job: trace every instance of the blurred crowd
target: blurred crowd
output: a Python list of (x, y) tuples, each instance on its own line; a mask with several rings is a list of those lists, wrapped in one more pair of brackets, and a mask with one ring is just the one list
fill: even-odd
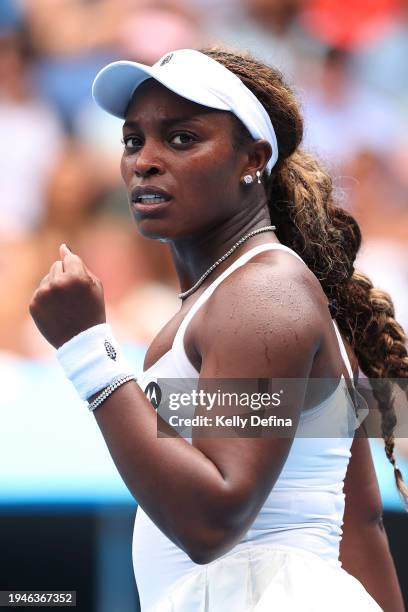
[(252, 52), (255, 56), (281, 68), (300, 98), (306, 121), (304, 147), (313, 151), (332, 172), (339, 200), (356, 216), (362, 227), (364, 242), (357, 266), (393, 295), (398, 319), (408, 328), (408, 148), (407, 129), (408, 107), (408, 0), (268, 0), (78, 0), (0, 0), (0, 355), (5, 359), (51, 360), (55, 353), (35, 328), (27, 310), (32, 294), (57, 257), (59, 244), (65, 241), (103, 282), (109, 322), (120, 340), (146, 346), (178, 307), (177, 284), (167, 246), (140, 237), (130, 215), (119, 172), (121, 121), (104, 114), (91, 100), (91, 85), (96, 72), (110, 60), (129, 59), (151, 64), (170, 49), (219, 45)]

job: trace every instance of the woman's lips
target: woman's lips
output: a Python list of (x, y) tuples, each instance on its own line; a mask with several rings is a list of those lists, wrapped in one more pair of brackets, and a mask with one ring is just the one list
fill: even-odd
[(166, 191), (154, 185), (145, 185), (143, 186), (139, 185), (132, 190), (131, 195), (131, 205), (133, 212), (142, 213), (145, 215), (156, 213), (166, 207), (172, 199), (172, 196)]
[(169, 206), (172, 200), (173, 199), (166, 199), (168, 200), (163, 200), (155, 202), (149, 202), (145, 203), (139, 202), (132, 202), (131, 206), (132, 210), (136, 213), (141, 213), (145, 215), (153, 214), (158, 212)]

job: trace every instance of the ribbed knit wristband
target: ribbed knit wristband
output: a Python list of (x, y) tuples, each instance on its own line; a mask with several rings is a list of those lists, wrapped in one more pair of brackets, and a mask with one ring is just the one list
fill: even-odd
[(119, 344), (114, 337), (109, 324), (103, 323), (87, 329), (70, 339), (57, 350), (57, 358), (65, 373), (76, 389), (81, 399), (87, 400), (94, 394), (108, 386), (114, 379), (120, 376), (133, 375), (132, 367), (125, 358)]

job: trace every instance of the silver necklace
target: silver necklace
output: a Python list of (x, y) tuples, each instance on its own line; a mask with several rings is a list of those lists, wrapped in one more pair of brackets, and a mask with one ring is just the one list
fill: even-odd
[(183, 299), (187, 297), (193, 293), (203, 282), (214, 269), (225, 260), (240, 246), (247, 240), (251, 237), (260, 233), (268, 231), (273, 231), (277, 228), (273, 225), (260, 228), (252, 231), (242, 237), (222, 256), (213, 264), (208, 269), (197, 281), (191, 288), (183, 292), (178, 294), (178, 298)]

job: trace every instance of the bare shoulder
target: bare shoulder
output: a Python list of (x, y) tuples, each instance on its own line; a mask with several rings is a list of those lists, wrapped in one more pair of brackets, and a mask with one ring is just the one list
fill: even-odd
[[(291, 363), (291, 371), (295, 372), (297, 359), (304, 364), (313, 355), (319, 342), (322, 331), (321, 325), (323, 309), (327, 309), (327, 301), (318, 281), (305, 264), (287, 252), (275, 250), (260, 254), (228, 276), (217, 288), (206, 304), (202, 314), (198, 342), (201, 354), (219, 349), (220, 355), (226, 353), (233, 355), (245, 348), (247, 369), (250, 362), (261, 366), (263, 350), (264, 357), (262, 371), (267, 368), (272, 356), (281, 355), (280, 363), (285, 371), (285, 360)], [(276, 376), (285, 374), (283, 372), (275, 372)]]
[[(290, 312), (295, 315), (301, 305), (303, 314), (313, 310), (312, 303), (315, 299), (317, 286), (313, 283), (317, 280), (308, 267), (293, 256), (283, 251), (275, 250), (261, 253), (229, 275), (217, 288), (207, 303), (207, 311), (228, 311), (228, 300), (236, 300), (241, 309), (259, 310), (263, 305), (289, 307)], [(317, 288), (322, 291), (319, 283)]]

